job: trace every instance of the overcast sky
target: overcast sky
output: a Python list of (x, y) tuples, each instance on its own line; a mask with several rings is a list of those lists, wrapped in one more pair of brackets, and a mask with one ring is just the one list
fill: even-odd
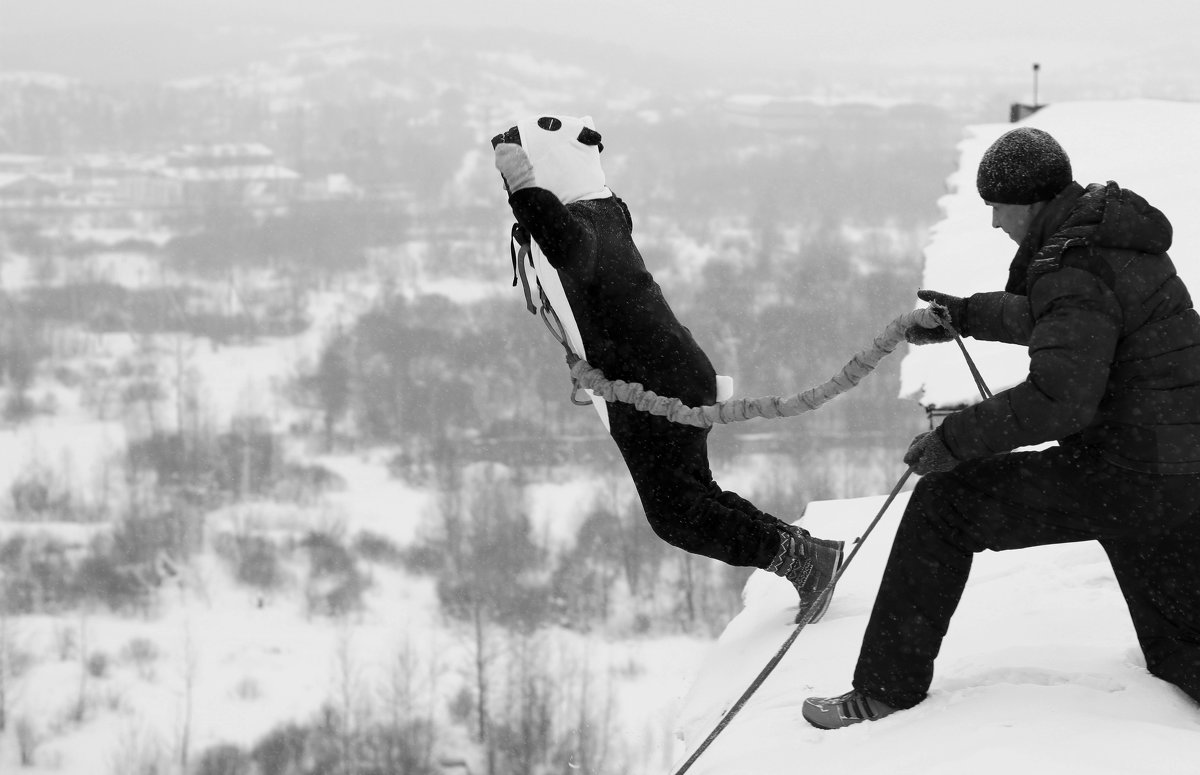
[(0, 68), (48, 70), (133, 77), (165, 71), (170, 75), (250, 52), (270, 34), (362, 32), (436, 24), (457, 28), (492, 28), (535, 47), (539, 35), (571, 34), (661, 52), (683, 60), (751, 67), (859, 67), (888, 71), (928, 67), (1028, 71), (1032, 62), (1042, 63), (1043, 72), (1078, 73), (1097, 67), (1163, 72), (1200, 81), (1200, 57), (1195, 39), (1200, 28), (1200, 4), (1191, 0), (1004, 0), (1000, 3), (953, 0), (615, 0), (592, 4), (559, 0), (83, 0), (0, 0)]

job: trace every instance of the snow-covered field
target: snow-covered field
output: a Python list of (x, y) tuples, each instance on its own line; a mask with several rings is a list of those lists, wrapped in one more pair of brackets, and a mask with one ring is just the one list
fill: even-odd
[[(813, 730), (799, 715), (803, 698), (847, 691), (858, 647), (905, 496), (901, 496), (853, 563), (824, 621), (803, 631), (777, 670), (692, 769), (691, 773), (780, 773), (822, 770), (871, 773), (1084, 773), (1088, 775), (1200, 772), (1200, 709), (1181, 692), (1147, 674), (1122, 599), (1103, 553), (1094, 543), (981, 555), (940, 658), (931, 696), (921, 705), (880, 722), (837, 732)], [(185, 730), (191, 752), (224, 742), (250, 746), (284, 721), (308, 722), (323, 704), (348, 696), (377, 702), (403, 653), (431, 677), (424, 689), (442, 714), (470, 656), (465, 640), (441, 619), (432, 582), (391, 569), (377, 569), (362, 613), (339, 621), (307, 615), (300, 590), (265, 597), (235, 583), (215, 556), (204, 555), (164, 588), (159, 611), (153, 617), (117, 616), (96, 609), (63, 617), (12, 617), (3, 638), (34, 660), (19, 681), (9, 683), (10, 728), (0, 737), (0, 771), (42, 775), (128, 775), (132, 759), (177, 756)], [(612, 732), (647, 772), (669, 772), (699, 744), (791, 632), (794, 592), (780, 579), (759, 572), (746, 587), (745, 607), (715, 644), (700, 636), (614, 640), (549, 630), (548, 649), (606, 679), (616, 705)], [(1121, 123), (1099, 119), (1113, 108), (1053, 106), (1030, 121), (1060, 136), (1086, 182), (1115, 176), (1176, 218), (1181, 271), (1197, 237), (1181, 203), (1195, 202), (1186, 186), (1159, 188), (1153, 173), (1173, 178), (1196, 150), (1184, 134), (1200, 124), (1197, 106), (1135, 101)], [(248, 502), (209, 515), (213, 531), (310, 525), (379, 533), (404, 546), (418, 539), (436, 496), (388, 476), (386, 452), (319, 457), (346, 485), (307, 505)], [(282, 429), (293, 419), (283, 395), (299, 364), (312, 361), (328, 330), (370, 304), (369, 295), (340, 292), (314, 297), (311, 313), (319, 323), (302, 336), (261, 345), (188, 348), (204, 415), (220, 426), (239, 414), (265, 416)], [(107, 465), (125, 444), (127, 428), (118, 421), (98, 420), (64, 393), (56, 416), (0, 431), (0, 492), (33, 470), (53, 472), (48, 481), (93, 494), (118, 485)], [(994, 255), (1000, 279), (1011, 249), (986, 241), (988, 210), (970, 195), (971, 181), (956, 178), (928, 255), (927, 285), (947, 292), (970, 293), (986, 276), (963, 256)], [(570, 541), (584, 513), (578, 507), (614, 484), (581, 478), (529, 488), (527, 507), (549, 545)], [(906, 390), (935, 400), (971, 386), (956, 350), (924, 347), (905, 367)], [(882, 503), (882, 497), (811, 504), (802, 523), (820, 536), (854, 539)], [(21, 532), (47, 532), (72, 545), (86, 544), (96, 525), (0, 523), (0, 540)], [(1147, 149), (1127, 138), (1150, 129), (1173, 154), (1171, 166), (1155, 167), (1112, 149)], [(989, 382), (999, 388), (1022, 357), (1018, 347), (1002, 355), (975, 351)], [(1002, 127), (977, 130), (962, 146), (964, 160), (976, 158)], [(28, 267), (12, 260), (0, 269), (0, 283), (16, 288), (29, 281)], [(757, 472), (744, 465), (718, 478), (731, 489), (748, 490)], [(33, 767), (19, 766), (18, 728), (36, 742)], [(439, 290), (480, 298), (494, 289), (450, 282)], [(105, 654), (108, 664), (91, 676), (79, 654)], [(444, 740), (442, 754), (461, 759), (455, 740)], [(148, 268), (123, 266), (144, 279)]]
[[(177, 760), (185, 729), (193, 759), (206, 748), (227, 742), (249, 749), (285, 722), (311, 723), (323, 705), (337, 706), (349, 695), (357, 713), (379, 706), (395, 688), (397, 669), (417, 672), (415, 703), (428, 704), (442, 721), (451, 698), (462, 688), (472, 659), (471, 640), (442, 616), (431, 580), (375, 566), (362, 613), (336, 619), (308, 614), (299, 588), (266, 595), (233, 581), (228, 568), (215, 556), (205, 553), (164, 586), (157, 612), (147, 617), (91, 610), (60, 617), (10, 617), (5, 643), (32, 657), (31, 669), (10, 687), (8, 732), (0, 736), (0, 771), (47, 775), (127, 775), (136, 762)], [(711, 643), (707, 637), (680, 636), (616, 639), (552, 629), (538, 635), (539, 644), (576, 679), (590, 673), (598, 701), (612, 702), (611, 730), (622, 752), (647, 773), (667, 768), (674, 752), (674, 722), (681, 701)], [(431, 508), (432, 495), (389, 478), (375, 455), (325, 457), (321, 461), (341, 476), (346, 486), (304, 509), (273, 503), (244, 503), (209, 515), (210, 534), (252, 525), (261, 532), (335, 524), (348, 535), (367, 529), (405, 544), (417, 535)], [(570, 504), (589, 498), (595, 482), (583, 480), (531, 492), (536, 514), (550, 519)], [(73, 544), (85, 543), (92, 531), (66, 529), (73, 526), (20, 524), (26, 536), (45, 531)], [(36, 741), (33, 767), (19, 767), (18, 729), (23, 725)], [(472, 757), (460, 739), (444, 736), (437, 746), (441, 758)], [(102, 655), (107, 664), (100, 675), (89, 675), (82, 654)], [(12, 534), (19, 525), (7, 522), (0, 539)]]

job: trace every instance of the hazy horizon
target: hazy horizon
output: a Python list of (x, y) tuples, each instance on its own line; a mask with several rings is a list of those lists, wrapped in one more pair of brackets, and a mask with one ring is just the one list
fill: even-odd
[(1040, 63), (1047, 89), (1071, 90), (1060, 98), (1089, 97), (1119, 88), (1126, 95), (1196, 99), (1200, 57), (1193, 39), (1200, 26), (1200, 5), (1160, 0), (1146, 0), (1136, 15), (1114, 2), (1014, 0), (981, 8), (952, 0), (917, 0), (903, 4), (868, 1), (806, 7), (779, 0), (752, 0), (735, 7), (709, 0), (636, 3), (631, 0), (612, 0), (597, 12), (550, 0), (517, 0), (504, 4), (474, 0), (402, 4), (371, 0), (335, 5), (310, 0), (190, 1), (165, 3), (148, 0), (46, 0), (35, 4), (2, 0), (5, 24), (0, 33), (0, 71), (46, 71), (71, 76), (115, 81), (178, 78), (233, 67), (276, 52), (286, 42), (303, 36), (344, 34), (371, 37), (395, 33), (474, 34), (536, 53), (540, 36), (581, 38), (612, 47), (616, 57), (626, 51), (694, 68), (698, 82), (714, 72), (749, 76), (808, 71), (828, 80), (850, 76), (885, 87), (899, 78), (977, 73), (1028, 84), (1032, 62)]

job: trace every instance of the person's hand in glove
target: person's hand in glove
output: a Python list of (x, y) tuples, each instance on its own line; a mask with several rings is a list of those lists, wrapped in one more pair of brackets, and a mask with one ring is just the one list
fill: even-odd
[(918, 435), (914, 438), (904, 456), (903, 462), (911, 466), (914, 472), (920, 475), (936, 472), (948, 471), (957, 466), (960, 462), (950, 451), (942, 439), (940, 430), (932, 430)]
[(510, 195), (520, 190), (536, 186), (533, 167), (523, 147), (519, 144), (502, 142), (494, 146), (495, 166), (500, 172)]
[[(919, 290), (917, 294), (918, 298), (944, 310), (950, 326), (961, 335), (966, 335), (967, 311), (967, 299), (929, 290)], [(915, 345), (922, 345), (950, 341), (954, 340), (954, 333), (943, 326), (928, 328), (914, 326), (905, 332), (906, 341)]]

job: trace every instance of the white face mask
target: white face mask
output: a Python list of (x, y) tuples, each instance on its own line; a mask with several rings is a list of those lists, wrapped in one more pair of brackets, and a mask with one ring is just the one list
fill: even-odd
[(585, 129), (594, 130), (592, 117), (551, 116), (542, 114), (521, 120), (517, 123), (522, 145), (533, 167), (537, 185), (554, 193), (564, 204), (605, 192), (605, 176), (599, 160), (600, 150), (597, 144), (586, 144), (579, 139)]

